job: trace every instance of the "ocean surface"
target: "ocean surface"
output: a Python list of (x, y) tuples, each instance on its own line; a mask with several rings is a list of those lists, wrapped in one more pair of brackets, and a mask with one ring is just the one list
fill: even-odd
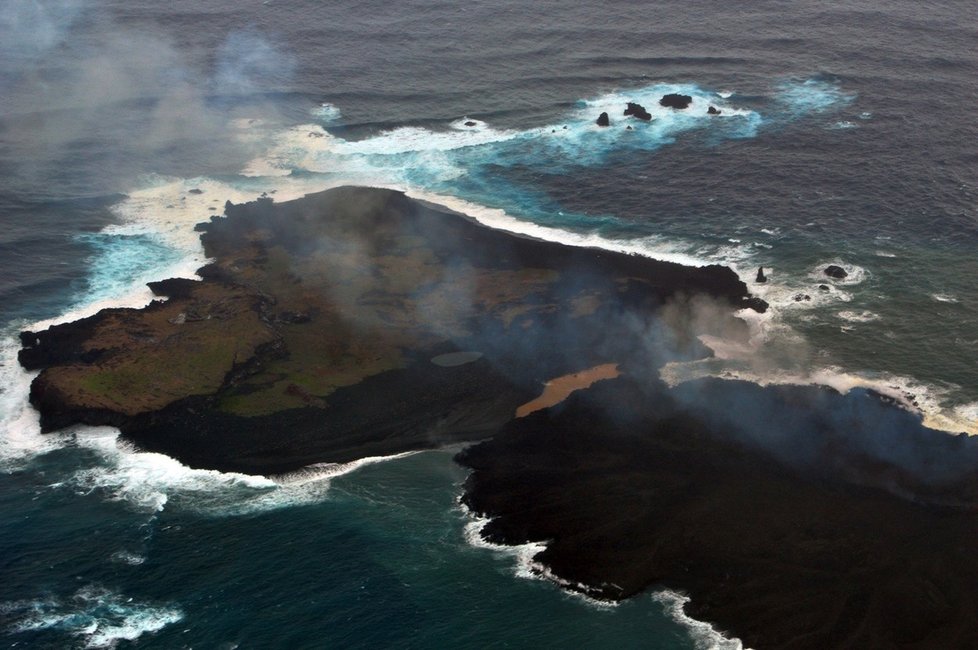
[[(693, 264), (730, 264), (773, 309), (752, 319), (749, 347), (708, 339), (716, 359), (662, 369), (670, 383), (708, 374), (771, 383), (824, 383), (842, 390), (865, 385), (894, 396), (935, 428), (978, 433), (978, 128), (978, 15), (972, 2), (614, 2), (578, 4), (517, 0), (492, 3), (257, 1), (14, 0), (0, 10), (0, 576), (0, 639), (5, 647), (548, 647), (739, 648), (739, 641), (682, 615), (682, 596), (657, 589), (613, 608), (568, 594), (530, 571), (534, 546), (502, 550), (478, 541), (479, 522), (457, 504), (465, 474), (444, 450), (263, 478), (189, 469), (165, 457), (126, 448), (111, 429), (83, 428), (42, 436), (26, 399), (31, 376), (16, 365), (16, 332), (86, 315), (105, 305), (141, 305), (149, 299), (145, 281), (192, 273), (204, 260), (192, 225), (265, 192), (278, 201), (349, 182), (395, 188), (471, 215), (487, 225), (574, 244), (604, 247)], [(686, 112), (661, 108), (657, 98), (670, 91), (694, 97)], [(656, 119), (645, 124), (620, 115), (627, 100), (642, 103)], [(830, 280), (821, 272), (830, 263), (848, 270), (845, 280)], [(594, 126), (601, 111), (610, 112), (611, 128)], [(770, 280), (752, 284), (759, 265)]]

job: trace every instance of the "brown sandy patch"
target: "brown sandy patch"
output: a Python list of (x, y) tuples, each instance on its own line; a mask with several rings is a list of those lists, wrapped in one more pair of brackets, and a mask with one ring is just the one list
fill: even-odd
[(555, 378), (545, 384), (543, 393), (537, 398), (518, 407), (515, 414), (517, 418), (521, 418), (539, 410), (551, 407), (563, 401), (574, 391), (587, 388), (599, 380), (617, 378), (620, 374), (617, 363), (609, 363), (596, 366), (592, 368)]

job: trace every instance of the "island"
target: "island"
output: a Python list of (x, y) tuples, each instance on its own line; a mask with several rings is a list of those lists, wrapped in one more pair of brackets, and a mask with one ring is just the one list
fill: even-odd
[(602, 249), (567, 246), (491, 229), (461, 214), (381, 188), (342, 187), (277, 204), (268, 198), (233, 206), (198, 227), (209, 262), (195, 279), (168, 279), (149, 285), (158, 298), (142, 309), (108, 309), (78, 321), (21, 333), (20, 363), (37, 372), (29, 394), (46, 432), (76, 424), (111, 425), (140, 449), (165, 453), (192, 467), (274, 475), (309, 466), (471, 442), (455, 458), (471, 470), (460, 498), (471, 511), (491, 519), (481, 534), (500, 544), (545, 543), (535, 560), (565, 587), (598, 599), (620, 600), (650, 589), (675, 589), (690, 595), (687, 611), (757, 648), (894, 647), (965, 647), (978, 644), (978, 559), (978, 445), (971, 439), (925, 428), (919, 417), (871, 390), (837, 391), (817, 386), (761, 386), (741, 381), (701, 379), (669, 387), (658, 375), (664, 364), (706, 358), (712, 353), (699, 339), (705, 334), (746, 341), (749, 331), (737, 312), (767, 308), (728, 267), (690, 267)]

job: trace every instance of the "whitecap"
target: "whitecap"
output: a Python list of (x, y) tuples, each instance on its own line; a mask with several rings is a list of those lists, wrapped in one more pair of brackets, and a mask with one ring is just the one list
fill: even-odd
[(931, 294), (931, 298), (936, 301), (946, 303), (958, 303), (959, 299), (952, 294), (946, 293), (935, 293)]
[(328, 102), (322, 102), (320, 105), (310, 110), (310, 114), (321, 122), (327, 124), (337, 121), (341, 116), (341, 112), (339, 108)]
[(146, 560), (145, 556), (125, 550), (119, 550), (112, 554), (110, 559), (115, 562), (132, 566), (137, 566), (143, 564)]
[(866, 310), (860, 311), (841, 311), (837, 313), (838, 318), (851, 323), (865, 323), (880, 320), (881, 317), (876, 313)]
[(898, 256), (893, 253), (881, 250), (877, 250), (874, 254), (879, 257), (888, 258), (895, 258)]
[(97, 585), (90, 585), (79, 590), (68, 600), (51, 597), (33, 601), (18, 601), (0, 605), (0, 610), (12, 624), (11, 628), (14, 633), (44, 630), (60, 631), (82, 640), (85, 648), (113, 648), (123, 641), (134, 641), (146, 634), (151, 634), (183, 619), (184, 615), (180, 609), (172, 605), (154, 605), (138, 602), (131, 598)]
[(803, 81), (792, 80), (782, 83), (778, 89), (776, 97), (793, 115), (824, 112), (832, 107), (847, 105), (855, 99), (855, 95), (843, 92), (837, 83), (814, 79), (810, 79)]
[(850, 121), (837, 121), (828, 126), (829, 129), (838, 130), (846, 130), (858, 128), (858, 125)]

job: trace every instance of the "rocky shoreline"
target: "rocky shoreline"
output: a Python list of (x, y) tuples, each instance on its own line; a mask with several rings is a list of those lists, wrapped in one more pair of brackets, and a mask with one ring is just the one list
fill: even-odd
[[(109, 424), (142, 449), (165, 453), (192, 467), (275, 475), (302, 467), (474, 441), (456, 459), (471, 470), (462, 499), (472, 512), (492, 519), (482, 532), (491, 541), (506, 544), (547, 543), (537, 559), (563, 580), (596, 598), (619, 600), (656, 586), (689, 593), (688, 611), (758, 648), (891, 647), (963, 647), (978, 644), (978, 561), (973, 550), (978, 524), (978, 445), (970, 439), (925, 429), (917, 417), (866, 391), (838, 392), (816, 387), (761, 387), (741, 381), (697, 380), (670, 389), (657, 376), (664, 363), (708, 356), (698, 334), (746, 338), (746, 325), (732, 314), (741, 308), (766, 309), (729, 268), (692, 268), (603, 250), (575, 248), (500, 232), (387, 189), (339, 188), (280, 204), (267, 200), (225, 207), (226, 214), (198, 227), (210, 264), (200, 270), (201, 281), (172, 279), (150, 285), (161, 299), (142, 309), (112, 309), (41, 332), (22, 333), (21, 365), (39, 372), (29, 394), (46, 432), (75, 424)], [(536, 409), (544, 382), (569, 376), (588, 379), (561, 402)]]

